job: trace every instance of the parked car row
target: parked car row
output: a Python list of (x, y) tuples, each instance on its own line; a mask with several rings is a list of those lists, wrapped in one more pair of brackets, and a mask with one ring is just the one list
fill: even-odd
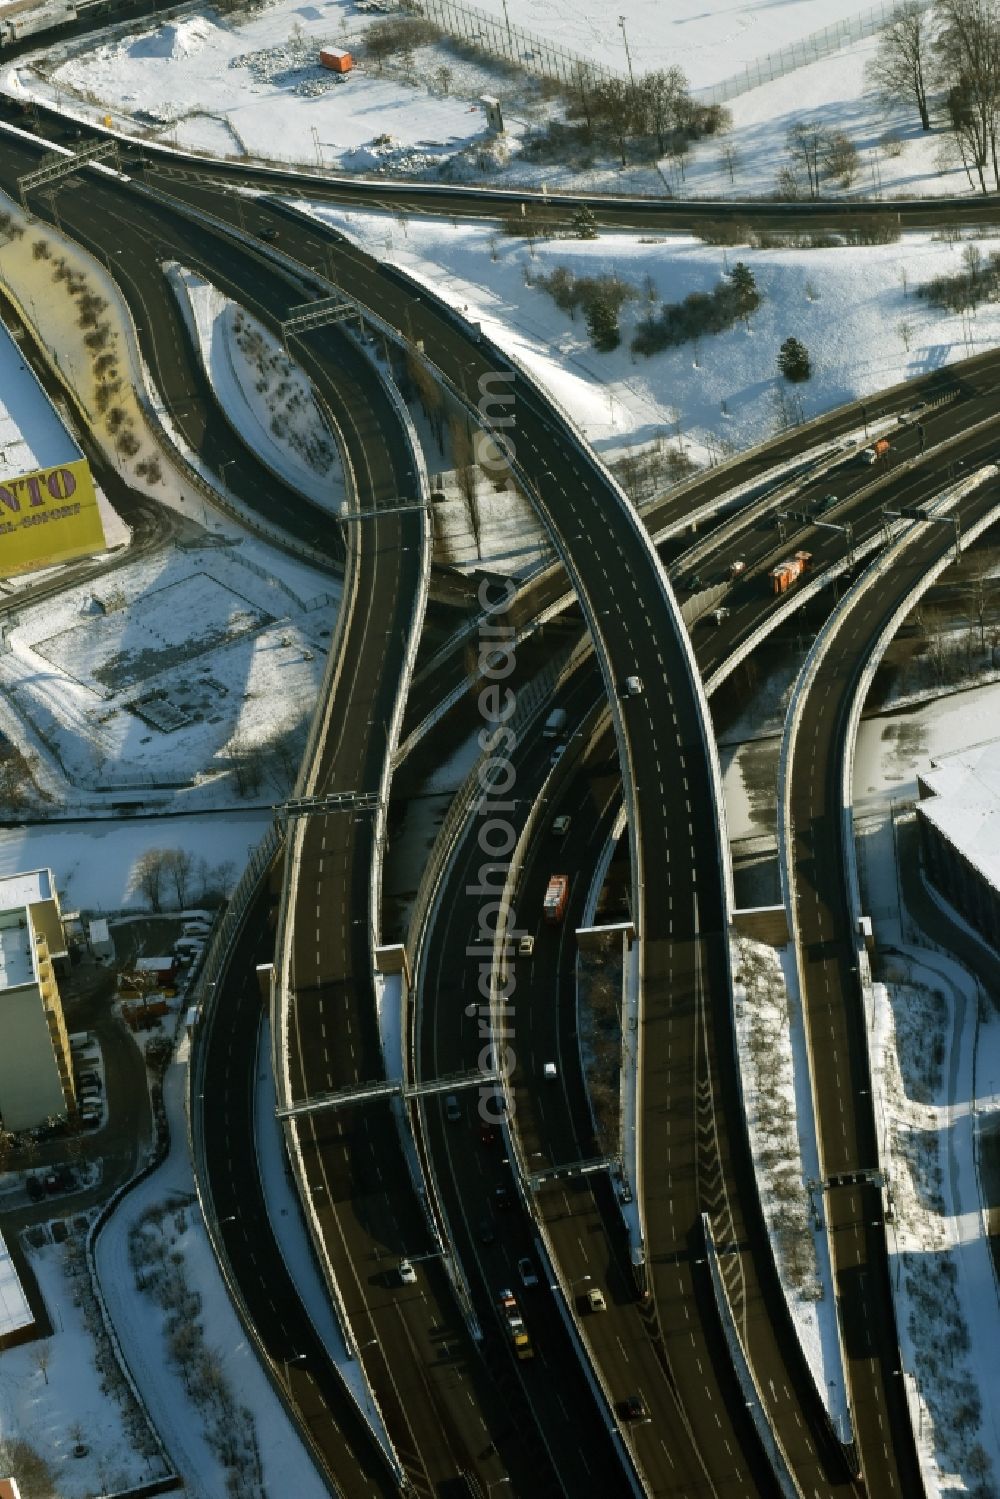
[(103, 1080), (97, 1066), (97, 1059), (89, 1052), (74, 1051), (73, 1055), (75, 1092), (81, 1123), (87, 1128), (98, 1128), (103, 1121), (104, 1105), (104, 1089)]

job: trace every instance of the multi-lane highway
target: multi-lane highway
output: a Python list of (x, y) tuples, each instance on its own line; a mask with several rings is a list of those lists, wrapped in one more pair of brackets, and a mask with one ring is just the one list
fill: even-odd
[[(825, 1426), (789, 1333), (758, 1204), (740, 1107), (729, 1008), (725, 866), (702, 706), (690, 656), (658, 561), (641, 529), (561, 418), (518, 371), (507, 371), (517, 415), (517, 457), (583, 604), (611, 698), (632, 813), (633, 910), (642, 946), (642, 1207), (648, 1248), (642, 1312), (636, 1311), (606, 1183), (542, 1186), (534, 1202), (556, 1245), (557, 1272), (570, 1291), (592, 1256), (572, 1243), (586, 1230), (617, 1309), (587, 1337), (616, 1397), (640, 1394), (657, 1418), (628, 1437), (652, 1493), (772, 1494), (780, 1489), (719, 1335), (699, 1249), (701, 1213), (709, 1213), (738, 1323), (768, 1411), (803, 1491), (818, 1495), (850, 1491), (853, 1481)], [(597, 1421), (573, 1441), (573, 1417), (592, 1400), (547, 1295), (532, 1315), (566, 1382), (531, 1388), (532, 1370), (478, 1360), (438, 1259), (439, 1247), (411, 1186), (392, 1102), (379, 1095), (289, 1123), (298, 1168), (358, 1351), (412, 1486), (428, 1494), (458, 1480), (537, 1493), (544, 1481), (571, 1493), (623, 1485), (623, 1473)], [(370, 1084), (383, 1074), (372, 974), (370, 877), (375, 855), (369, 817), (321, 803), (307, 813), (290, 843), (294, 901), (288, 916), (284, 1101)], [(378, 793), (384, 773), (399, 670), (419, 591), (420, 520), (392, 513), (353, 529), (341, 653), (333, 663), (308, 794)], [(207, 275), (274, 325), (311, 291), (223, 232), (88, 173), (86, 197), (69, 187), (59, 201), (62, 221), (87, 244), (118, 234), (129, 268), (116, 274), (141, 311), (140, 336), (154, 371), (168, 381), (182, 352), (158, 269), (165, 252)], [(845, 458), (825, 530), (799, 519), (780, 542), (771, 530), (730, 537), (711, 556), (716, 571), (740, 555), (749, 566), (728, 592), (729, 618), (699, 641), (702, 671), (716, 671), (775, 609), (763, 579), (773, 560), (807, 540), (820, 568), (879, 530), (878, 505), (941, 484), (949, 466), (990, 438), (976, 435), (907, 476), (865, 475)], [(320, 229), (282, 221), (282, 248), (309, 260), (415, 340), (458, 389), (470, 394), (499, 362), (452, 314)], [(913, 1473), (905, 1432), (897, 1442), (891, 1422), (904, 1414), (887, 1363), (894, 1345), (882, 1278), (851, 1250), (838, 1263), (851, 1337), (867, 1320), (876, 1341), (848, 1349), (868, 1491), (907, 1492)], [(579, 1082), (546, 1090), (537, 1063), (568, 1041), (564, 937), (540, 943), (527, 983), (541, 998), (524, 1033), (532, 1073), (517, 1104), (525, 1153), (570, 1160), (591, 1148)], [(350, 413), (346, 440), (364, 509), (412, 497), (417, 480), (375, 391), (378, 382), (355, 350), (328, 332), (310, 335), (300, 352), (317, 385)], [(426, 1076), (470, 1061), (447, 1007), (468, 983), (451, 945), (468, 927), (469, 907), (453, 905), (422, 983), (431, 1018), (420, 1047)], [(465, 1203), (507, 1168), (458, 1145), (449, 1123), (427, 1105), (433, 1158), (446, 1164), (451, 1202)], [(461, 1207), (451, 1223), (464, 1261), (475, 1266), (481, 1315), (525, 1228), (522, 1218), (498, 1252)], [(993, 414), (988, 362), (960, 390), (966, 422)], [(809, 1003), (825, 980), (839, 914), (830, 895), (816, 940), (820, 954)], [(546, 751), (527, 745), (517, 767), (530, 796), (546, 774)], [(12, 144), (0, 172), (7, 185), (34, 160), (32, 147)], [(845, 1129), (856, 1171), (870, 1145), (852, 1108)], [(859, 1056), (846, 1001), (838, 1006), (855, 1089)], [(593, 807), (594, 828), (607, 827), (617, 794), (606, 784)], [(187, 177), (166, 182), (214, 209), (218, 195)], [(819, 1109), (823, 1140), (844, 1099), (832, 1084)], [(524, 876), (525, 899), (538, 899), (545, 855), (536, 853)], [(596, 713), (592, 681), (572, 687), (579, 716)], [(914, 424), (894, 438), (895, 456), (917, 454)], [(798, 805), (804, 821), (822, 816), (814, 784)], [(301, 508), (291, 495), (281, 523), (302, 528)], [(582, 868), (596, 835), (575, 833)], [(398, 1276), (402, 1258), (416, 1264), (415, 1285)], [(521, 1411), (522, 1427), (510, 1425), (508, 1401)], [(847, 1215), (860, 1204), (844, 1191)]]
[[(803, 979), (803, 1010), (812, 1054), (818, 1123), (826, 1185), (824, 1205), (834, 1263), (852, 1401), (865, 1480), (870, 1494), (911, 1496), (924, 1491), (903, 1389), (882, 1219), (884, 1199), (876, 1173), (879, 1161), (866, 1028), (848, 894), (844, 820), (841, 814), (846, 737), (857, 682), (875, 642), (904, 599), (955, 542), (951, 527), (938, 523), (915, 527), (915, 535), (893, 566), (842, 615), (803, 702), (790, 773), (790, 800), (794, 863), (794, 896)], [(953, 512), (966, 530), (1000, 503), (1000, 488), (995, 475), (955, 504)], [(995, 430), (979, 437), (980, 460), (991, 463), (996, 445)]]

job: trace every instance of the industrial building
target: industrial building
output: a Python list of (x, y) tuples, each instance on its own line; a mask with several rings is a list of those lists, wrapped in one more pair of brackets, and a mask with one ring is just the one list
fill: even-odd
[(57, 971), (64, 971), (69, 962), (59, 904), (51, 871), (43, 869), (0, 878), (0, 1070), (0, 1115), (5, 1129), (17, 1131), (31, 1128), (76, 1109), (70, 1048), (57, 981)]
[(917, 812), (924, 869), (933, 885), (981, 935), (1000, 951), (1000, 741), (993, 741), (932, 762), (931, 768), (917, 777), (920, 796)]

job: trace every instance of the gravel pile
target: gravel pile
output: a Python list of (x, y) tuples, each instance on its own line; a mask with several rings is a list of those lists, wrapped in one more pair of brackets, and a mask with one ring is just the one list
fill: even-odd
[(345, 80), (341, 76), (323, 68), (318, 61), (318, 48), (315, 41), (292, 39), (284, 44), (238, 55), (230, 60), (229, 67), (246, 69), (256, 82), (289, 89), (299, 96), (310, 97), (321, 95)]

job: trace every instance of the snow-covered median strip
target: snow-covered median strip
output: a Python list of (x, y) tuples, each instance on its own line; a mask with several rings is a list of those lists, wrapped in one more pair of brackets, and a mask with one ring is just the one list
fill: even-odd
[(998, 1016), (969, 974), (949, 958), (921, 949), (902, 947), (886, 958), (884, 983), (874, 983), (873, 1082), (880, 1100), (894, 1218), (890, 1239), (890, 1264), (904, 1370), (916, 1382), (916, 1437), (930, 1495), (964, 1494), (994, 1496), (1000, 1467), (1000, 1349), (996, 1287), (984, 1225), (973, 1154), (977, 1107), (974, 1092), (974, 1054), (980, 1032), (1000, 1031)]
[(821, 1220), (821, 1192), (815, 1187), (819, 1174), (806, 1048), (792, 952), (740, 937), (734, 959), (736, 1029), (749, 1133), (763, 1211), (788, 1305), (818, 1390), (828, 1397), (831, 1417), (844, 1428), (849, 1421), (837, 1335), (837, 1313), (827, 1243)]
[(271, 333), (211, 283), (173, 263), (165, 271), (184, 313), (205, 371), (224, 414), (240, 438), (272, 472), (317, 505), (336, 514), (347, 497), (343, 469), (334, 438), (317, 403), (308, 378), (287, 356)]

